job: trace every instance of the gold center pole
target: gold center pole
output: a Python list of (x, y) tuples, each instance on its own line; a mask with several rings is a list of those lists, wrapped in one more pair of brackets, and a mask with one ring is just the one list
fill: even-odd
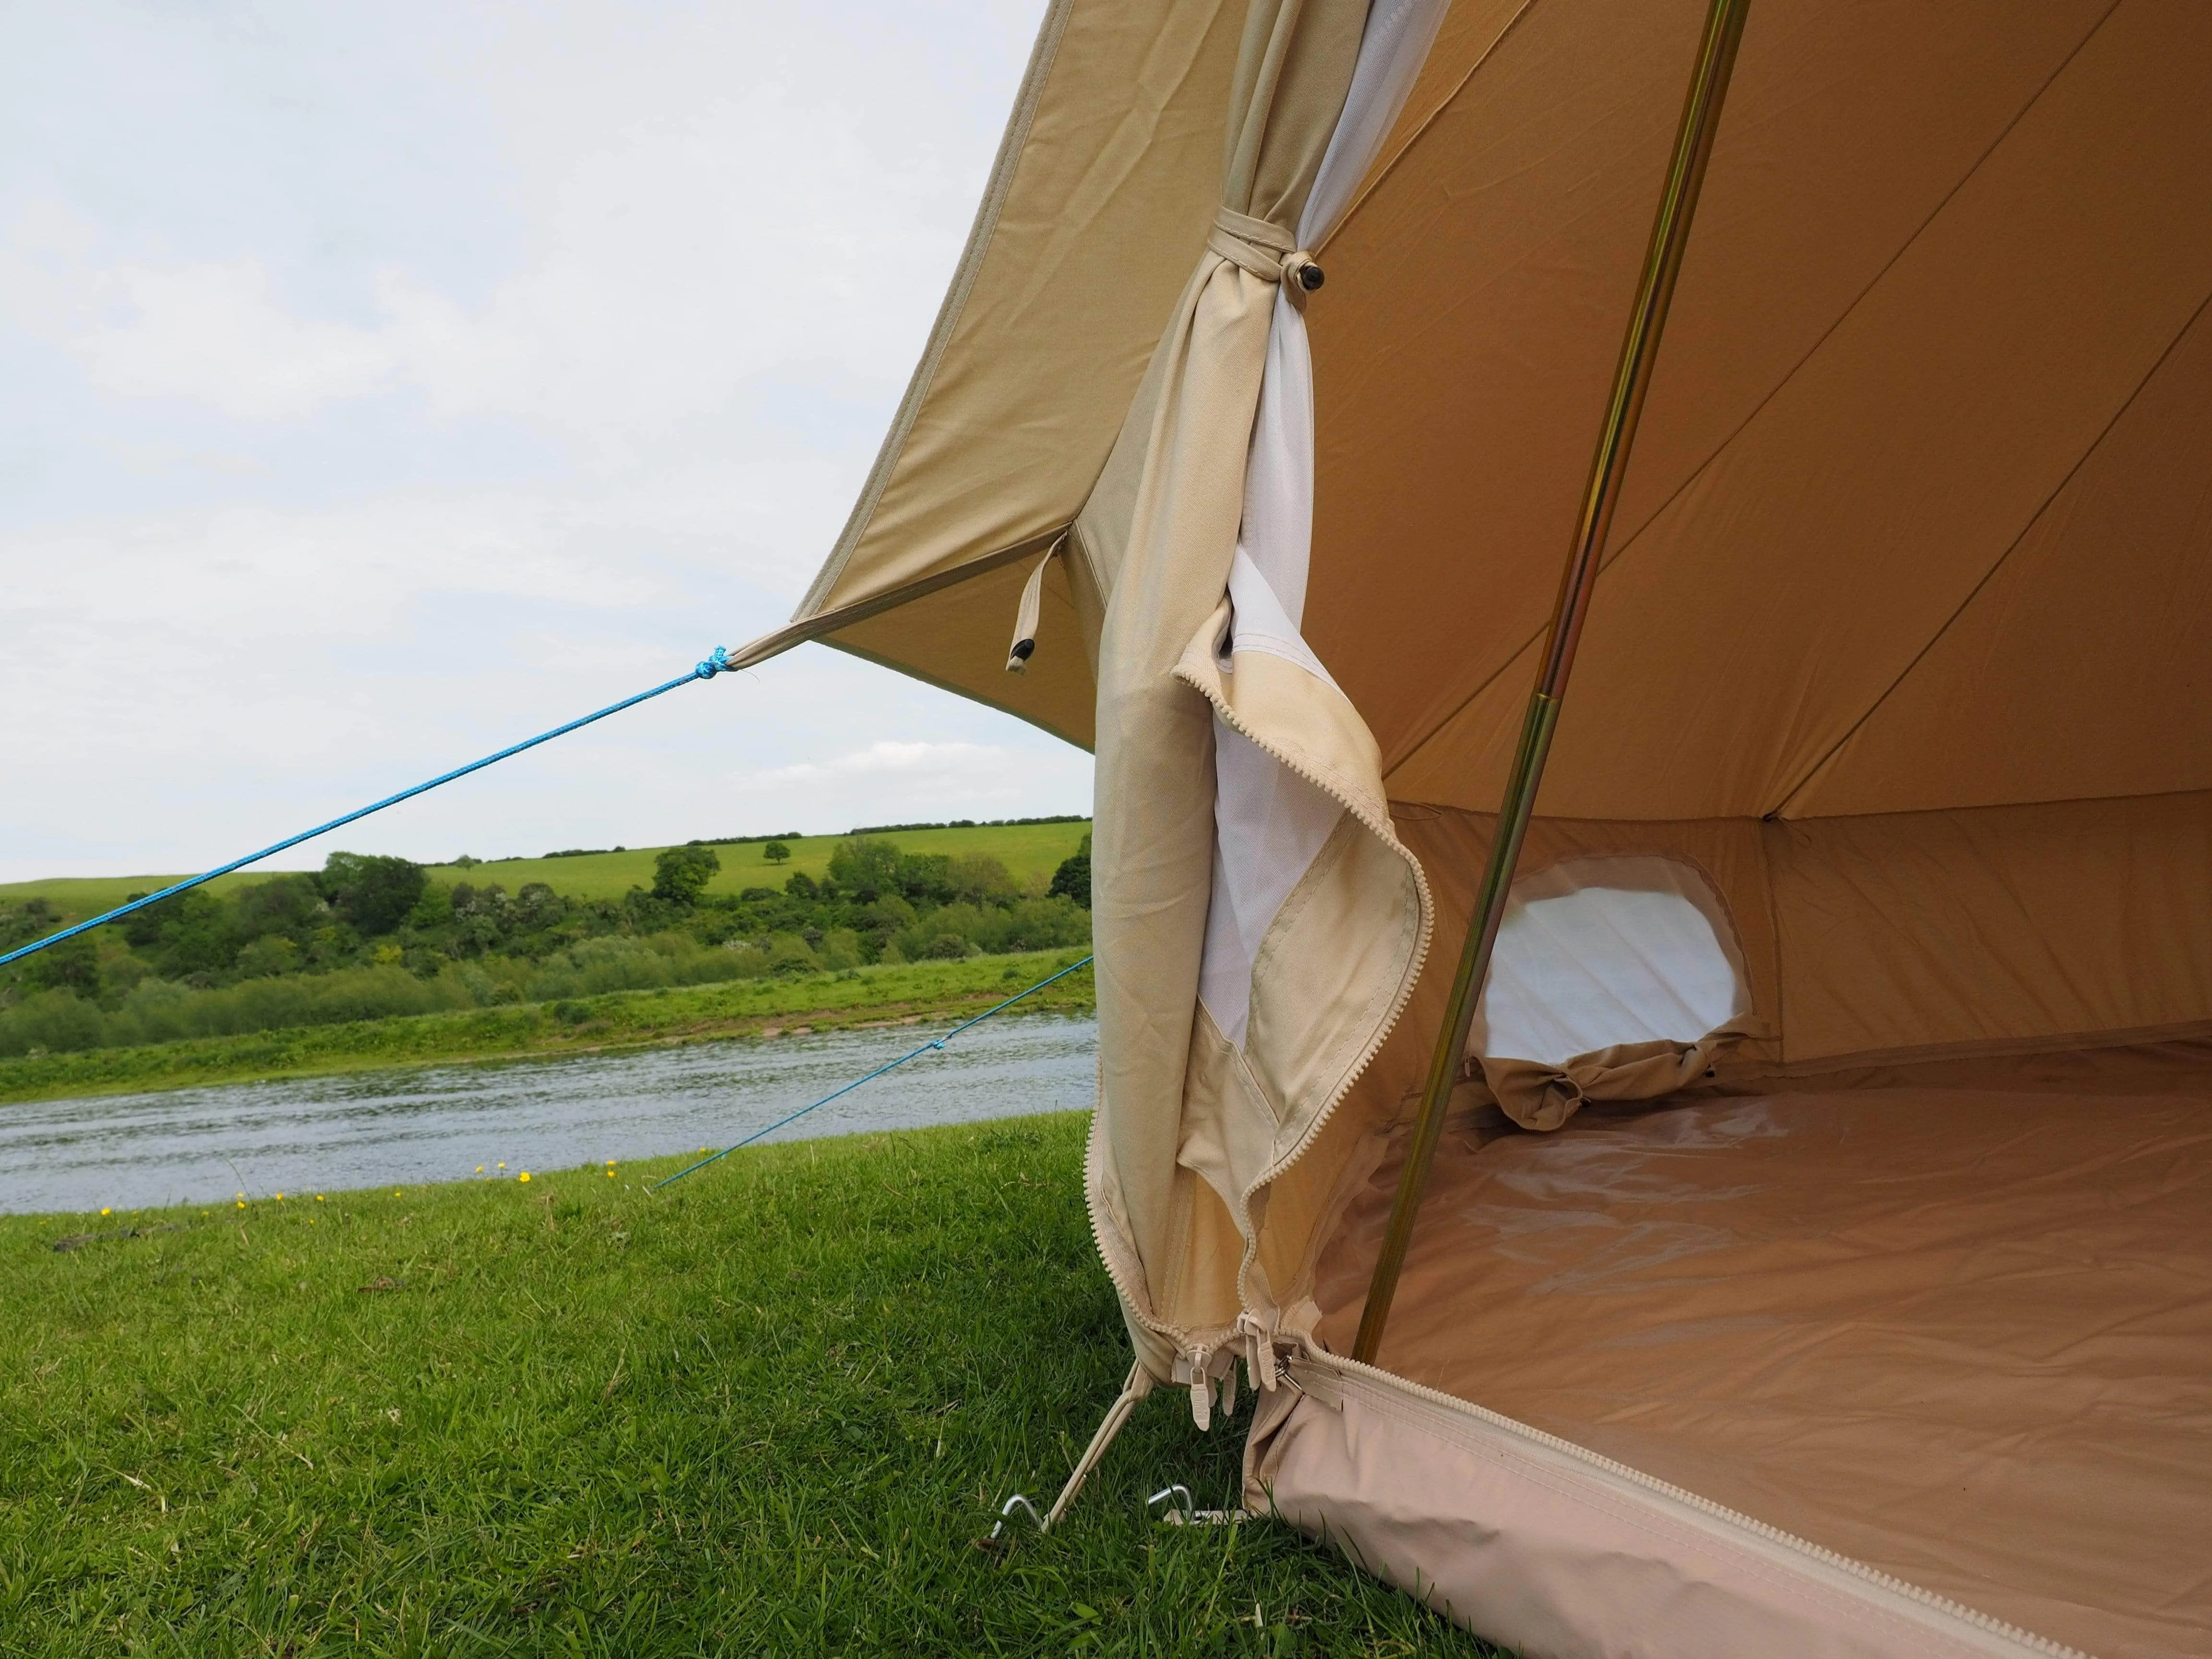
[(1503, 915), (1587, 613), (1698, 200), (1750, 0), (1711, 0), (1650, 244), (1541, 664), (1498, 818), (1495, 835), (1423, 1094), (1403, 1171), (1353, 1348), (1353, 1358), (1370, 1364), (1376, 1360)]

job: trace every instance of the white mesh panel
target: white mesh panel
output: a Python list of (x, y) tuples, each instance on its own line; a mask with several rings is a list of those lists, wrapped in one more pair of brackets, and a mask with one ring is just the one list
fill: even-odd
[(1530, 1060), (1553, 1065), (1615, 1045), (1659, 1040), (1693, 1042), (1748, 1008), (1732, 951), (1725, 949), (1705, 908), (1686, 895), (1691, 884), (1704, 884), (1696, 872), (1667, 860), (1591, 860), (1593, 873), (1608, 865), (1633, 866), (1638, 885), (1589, 884), (1544, 896), (1522, 896), (1520, 884), (1501, 927), (1472, 1046), (1493, 1057)]

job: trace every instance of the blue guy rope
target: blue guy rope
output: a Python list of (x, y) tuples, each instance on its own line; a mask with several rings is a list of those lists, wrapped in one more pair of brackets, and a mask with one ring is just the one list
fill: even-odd
[(1, 967), (284, 850), (696, 680), (706, 680), (731, 669), (726, 647), (717, 647), (708, 658), (686, 674), (590, 714), (203, 873), (160, 890), (0, 956)]
[(656, 1191), (760, 1139), (870, 1081), (928, 1053), (943, 1050), (952, 1038), (1091, 963), (1095, 957), (1086, 955), (1021, 992), (953, 1028), (942, 1036), (924, 1044), (757, 1131), (728, 1147), (698, 1160), (653, 1185)]

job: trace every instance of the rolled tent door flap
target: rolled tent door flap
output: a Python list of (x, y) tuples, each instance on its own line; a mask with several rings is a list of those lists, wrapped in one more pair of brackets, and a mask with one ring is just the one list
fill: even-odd
[(1313, 256), (1366, 175), (1411, 89), (1445, 9), (1441, 0), (1385, 0), (1378, 5), (1309, 3), (1251, 9), (1231, 116), (1222, 206), (1201, 260), (1072, 542), (1106, 600), (1100, 645), (1093, 922), (1100, 949), (1101, 1091), (1088, 1176), (1103, 1252), (1115, 1266), (1143, 1350), (1202, 1370), (1245, 1315), (1270, 1322), (1273, 1304), (1254, 1254), (1253, 1196), (1351, 1085), (1409, 994), (1426, 943), (1427, 907), (1419, 867), (1394, 833), (1372, 736), (1299, 633), (1312, 517), (1313, 395), (1303, 309), (1324, 277)]

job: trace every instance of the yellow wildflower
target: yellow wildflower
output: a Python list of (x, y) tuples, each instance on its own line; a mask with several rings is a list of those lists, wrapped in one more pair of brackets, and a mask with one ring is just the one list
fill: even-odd
[(104, 1217), (112, 1214), (112, 1208), (106, 1207), (103, 1207), (100, 1213)]
[(526, 1170), (520, 1173), (518, 1180), (522, 1182), (527, 1182), (532, 1179), (529, 1172)]

